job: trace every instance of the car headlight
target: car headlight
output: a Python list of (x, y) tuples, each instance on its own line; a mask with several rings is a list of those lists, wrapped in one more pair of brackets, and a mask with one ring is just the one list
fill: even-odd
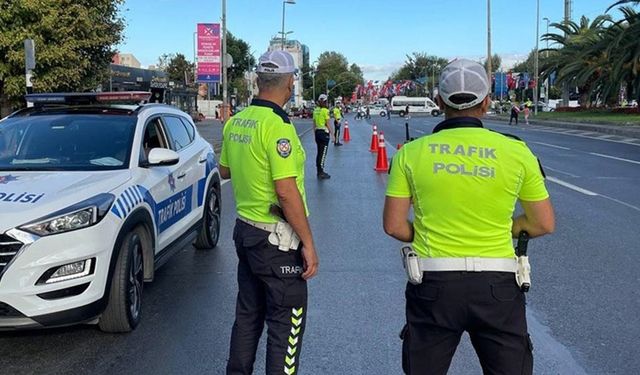
[(115, 199), (114, 195), (105, 193), (96, 196), (71, 206), (30, 223), (21, 226), (20, 229), (39, 236), (45, 236), (62, 233), (89, 227), (98, 223), (102, 220), (107, 213)]

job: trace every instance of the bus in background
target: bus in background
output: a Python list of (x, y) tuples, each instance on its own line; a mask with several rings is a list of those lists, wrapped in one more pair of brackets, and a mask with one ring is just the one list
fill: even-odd
[(429, 113), (434, 117), (438, 116), (442, 113), (439, 108), (432, 100), (427, 97), (418, 97), (396, 96), (391, 99), (391, 114), (397, 114), (401, 117), (405, 117), (407, 115), (406, 111), (406, 107), (409, 106), (409, 115), (415, 113)]

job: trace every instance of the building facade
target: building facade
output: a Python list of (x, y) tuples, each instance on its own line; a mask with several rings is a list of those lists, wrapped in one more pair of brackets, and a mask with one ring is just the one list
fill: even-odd
[[(304, 63), (305, 53), (305, 49), (307, 59), (308, 61), (308, 48), (296, 40), (285, 40), (284, 45), (284, 50), (292, 54), (297, 68), (301, 71)], [(299, 108), (302, 107), (303, 101), (303, 79), (302, 74), (298, 74), (294, 84), (294, 90), (290, 102), (290, 106)], [(282, 39), (277, 37), (272, 37), (268, 50), (271, 51), (282, 49)]]

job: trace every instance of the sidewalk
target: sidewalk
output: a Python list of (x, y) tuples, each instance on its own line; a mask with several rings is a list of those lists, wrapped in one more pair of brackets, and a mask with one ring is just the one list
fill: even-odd
[[(591, 124), (572, 122), (564, 122), (552, 120), (543, 120), (530, 118), (528, 123), (535, 125), (571, 129), (595, 132), (627, 137), (640, 138), (640, 125), (623, 125), (601, 124)], [(486, 116), (494, 120), (500, 120), (508, 123), (508, 117), (492, 114), (491, 114)]]

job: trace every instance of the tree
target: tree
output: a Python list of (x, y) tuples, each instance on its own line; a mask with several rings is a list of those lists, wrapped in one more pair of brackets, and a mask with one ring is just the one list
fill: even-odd
[(18, 1), (3, 1), (0, 17), (0, 83), (0, 113), (7, 114), (11, 106), (17, 104), (25, 91), (23, 39), (32, 38), (36, 47), (36, 66), (33, 80), (34, 92), (76, 91), (93, 90), (108, 79), (109, 65), (115, 52), (114, 46), (121, 41), (125, 22), (119, 15), (119, 6), (125, 1), (121, 0), (22, 0)]
[[(611, 70), (611, 79), (607, 82), (603, 82), (604, 95), (606, 96), (610, 93), (615, 93), (621, 82), (626, 83), (627, 97), (632, 97), (634, 89), (637, 98), (640, 102), (640, 37), (640, 13), (636, 12), (632, 7), (624, 6), (619, 9), (623, 14), (623, 18), (610, 27), (603, 39), (602, 45), (606, 50), (612, 65)], [(640, 1), (620, 1), (612, 6), (624, 3), (631, 3), (640, 4)]]
[(599, 82), (609, 79), (611, 71), (611, 65), (607, 51), (603, 48), (603, 41), (607, 31), (607, 26), (612, 23), (611, 17), (607, 15), (600, 15), (592, 21), (583, 15), (578, 23), (571, 21), (565, 21), (561, 23), (554, 23), (550, 25), (559, 30), (559, 34), (551, 33), (543, 35), (543, 39), (554, 42), (555, 47), (549, 49), (552, 53), (549, 59), (541, 65), (544, 78), (556, 71), (558, 83), (565, 83), (578, 88), (581, 96), (580, 103), (588, 107), (591, 103), (591, 99), (595, 99), (599, 96), (594, 94), (593, 89), (599, 87)]
[(518, 63), (511, 69), (513, 72), (522, 73), (533, 73), (535, 70), (535, 49), (532, 49), (525, 60)]
[(319, 56), (315, 79), (316, 87), (316, 92), (323, 92), (327, 87), (329, 96), (332, 99), (338, 96), (346, 97), (350, 97), (357, 84), (362, 82), (362, 73), (359, 67), (353, 71), (350, 70), (348, 62), (345, 56), (337, 52), (331, 51), (324, 52)]
[[(494, 54), (491, 58), (492, 67), (492, 71), (494, 72), (499, 71), (502, 63), (502, 59), (501, 58), (498, 54)], [(487, 60), (484, 61), (483, 65), (485, 69), (486, 71), (487, 69)]]
[(178, 53), (176, 54), (164, 54), (158, 58), (158, 69), (167, 73), (170, 81), (179, 82), (186, 84), (192, 82), (195, 72), (195, 64), (187, 60), (184, 54)]
[(255, 58), (250, 53), (250, 45), (242, 39), (236, 37), (228, 31), (227, 33), (227, 52), (233, 57), (233, 66), (228, 69), (228, 76), (229, 82), (233, 82), (238, 78), (242, 78), (245, 72), (251, 69), (255, 66), (256, 62)]
[(407, 55), (407, 60), (402, 67), (391, 75), (390, 80), (394, 81), (401, 80), (410, 80), (420, 84), (423, 88), (425, 95), (428, 90), (433, 90), (441, 71), (448, 63), (447, 59), (425, 53), (414, 52), (412, 56)]

